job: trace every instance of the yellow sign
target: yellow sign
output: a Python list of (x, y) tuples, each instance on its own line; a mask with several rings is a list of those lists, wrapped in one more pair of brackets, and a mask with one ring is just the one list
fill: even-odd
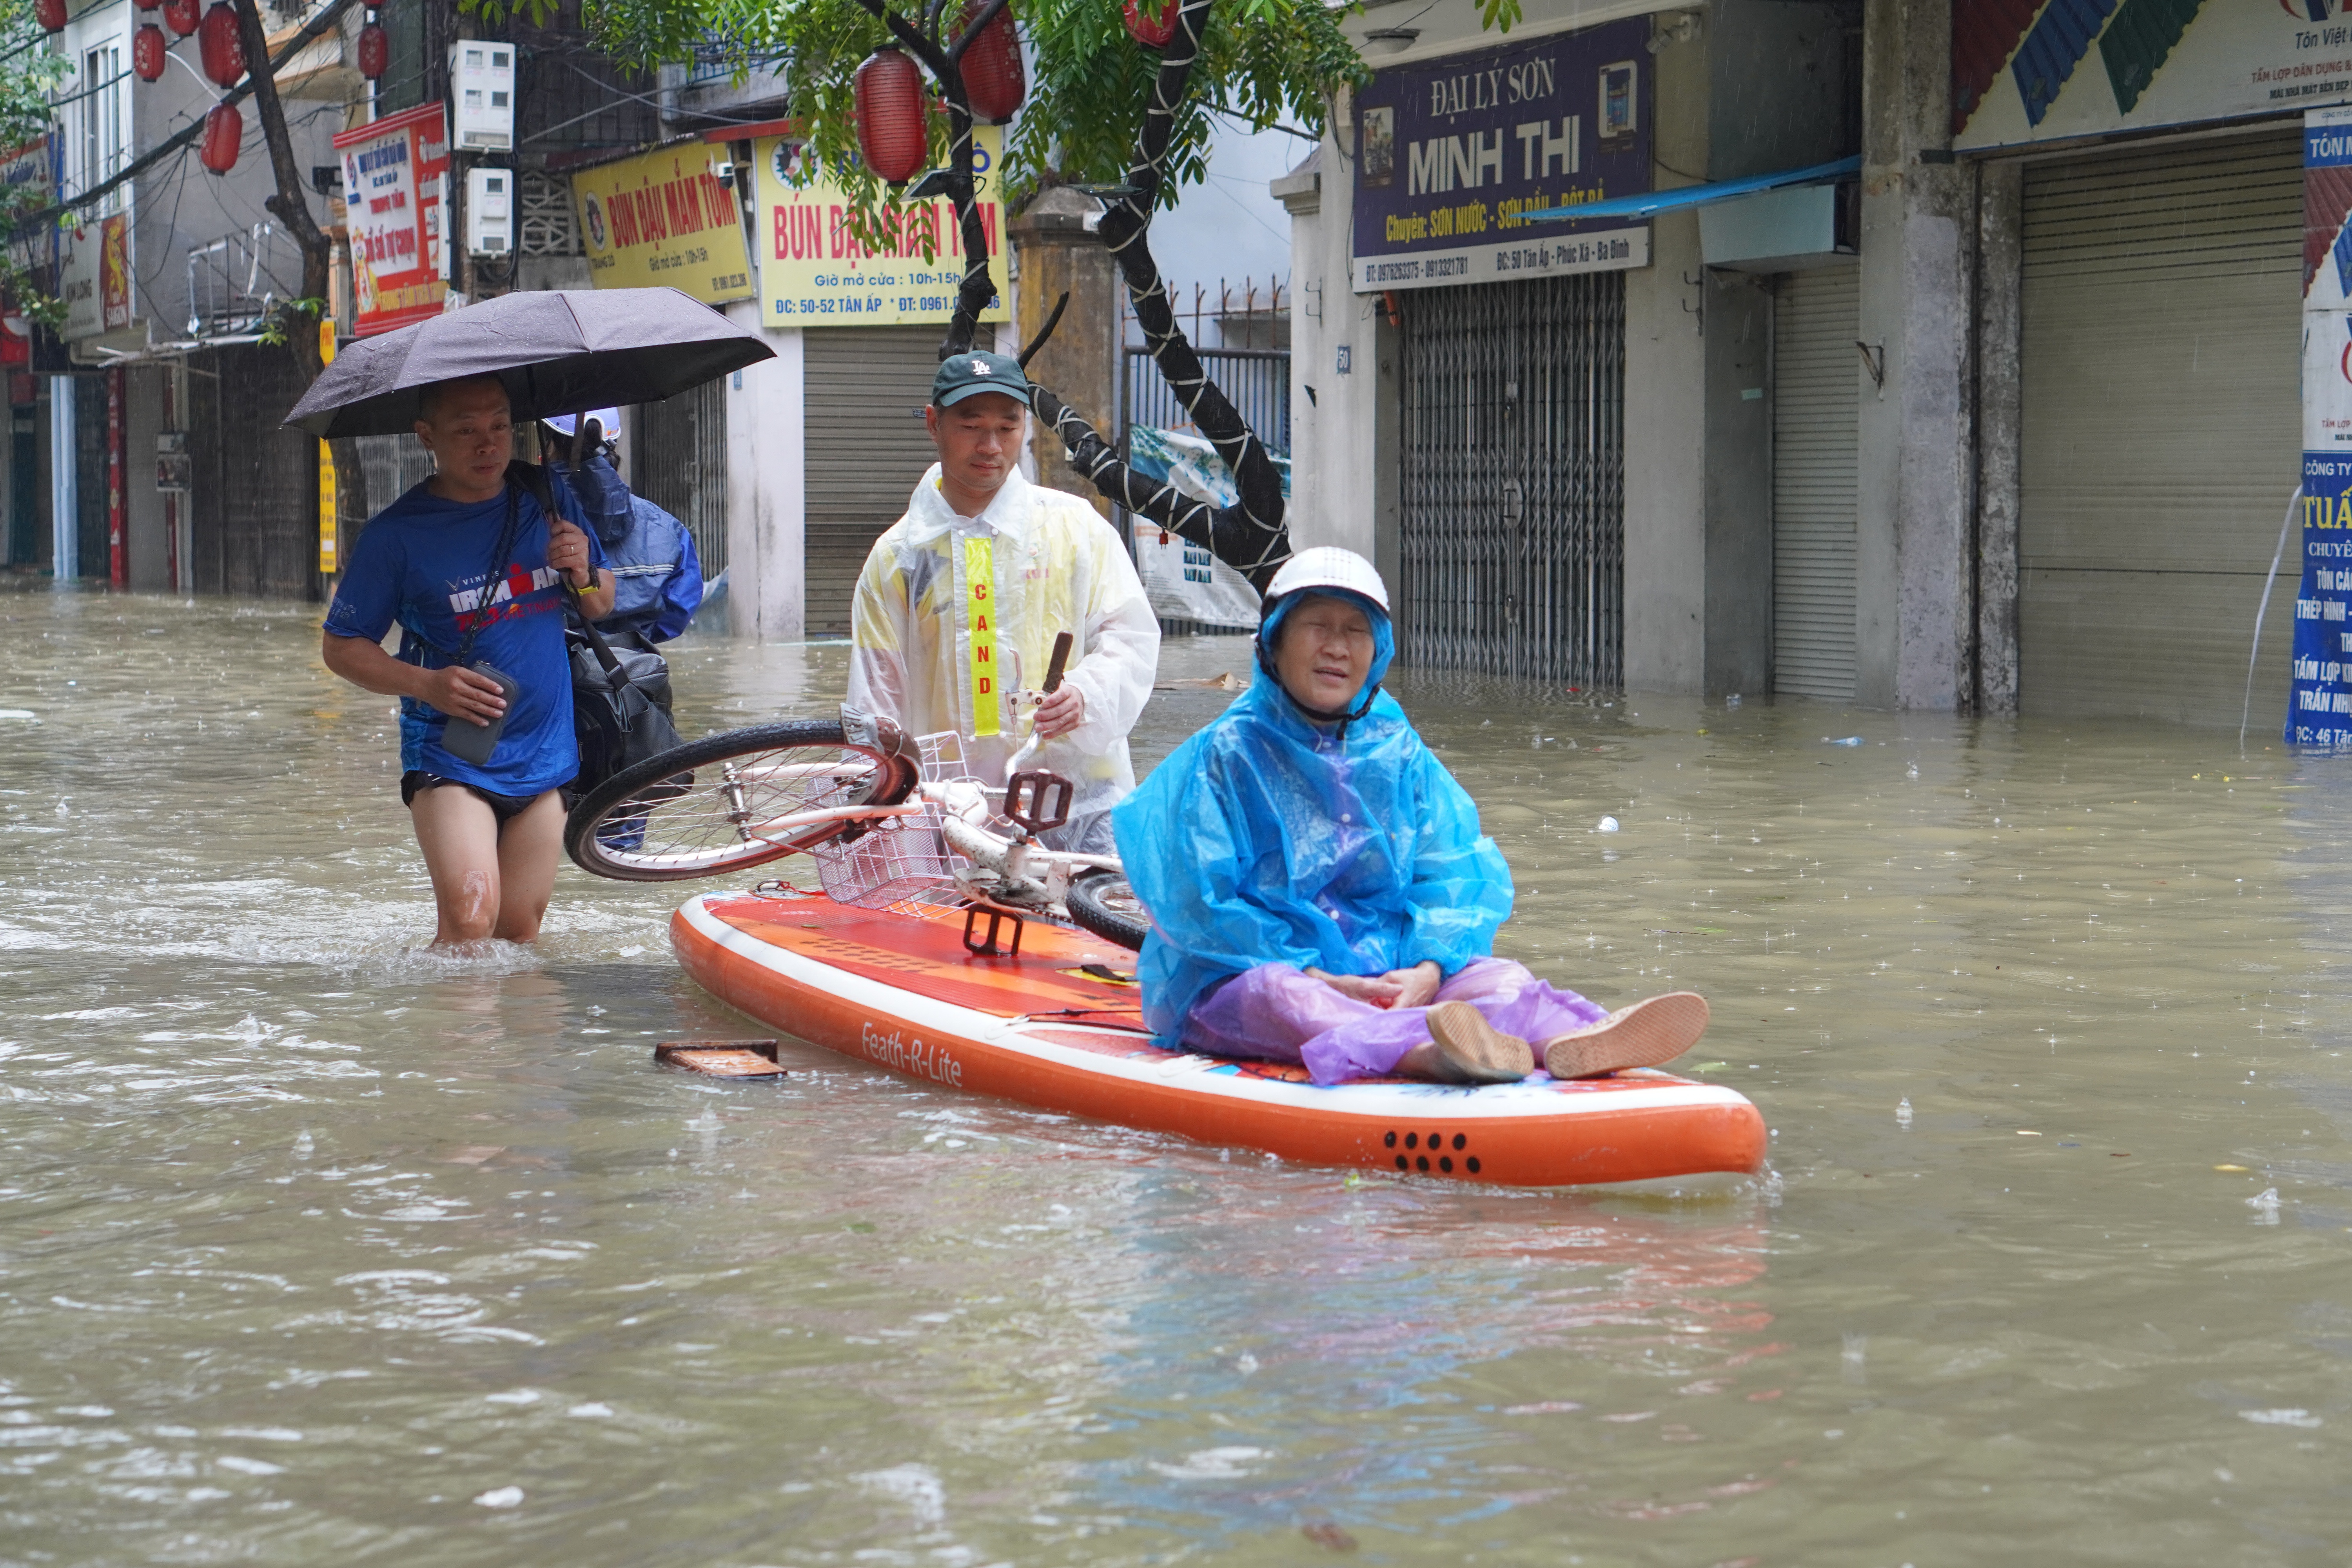
[[(898, 214), (887, 242), (872, 253), (858, 246), (849, 228), (847, 197), (834, 181), (819, 177), (796, 186), (790, 182), (805, 171), (803, 143), (773, 137), (754, 142), (762, 322), (769, 327), (942, 324), (951, 317), (966, 259), (951, 202), (944, 198), (912, 205)], [(978, 320), (994, 323), (1010, 320), (1004, 261), (1003, 214), (997, 172), (1003, 140), (1001, 129), (982, 126), (974, 132), (975, 185), (997, 295)]]
[(996, 679), (993, 585), (992, 542), (984, 536), (963, 541), (975, 738), (998, 736), (1000, 695)]
[[(319, 571), (323, 574), (332, 574), (338, 568), (338, 497), (335, 468), (329, 442), (322, 439), (317, 443), (319, 468)], [(319, 345), (322, 365), (332, 363), (337, 350), (336, 326), (331, 319), (323, 319), (319, 325)]]
[(697, 141), (576, 173), (572, 177), (574, 205), (594, 283), (599, 288), (670, 286), (711, 305), (753, 296), (749, 262), (733, 183), (714, 178), (710, 172), (710, 148)]

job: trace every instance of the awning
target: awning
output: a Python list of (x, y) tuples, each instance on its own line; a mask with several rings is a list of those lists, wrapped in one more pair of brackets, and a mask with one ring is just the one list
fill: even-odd
[(1831, 183), (1857, 175), (1863, 160), (1857, 155), (1829, 163), (1799, 169), (1593, 203), (1545, 208), (1518, 215), (1521, 223), (1542, 221), (1580, 221), (1618, 218), (1642, 218), (1787, 187)]

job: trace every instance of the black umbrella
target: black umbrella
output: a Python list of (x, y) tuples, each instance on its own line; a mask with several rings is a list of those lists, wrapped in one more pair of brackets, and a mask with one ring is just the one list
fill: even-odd
[(284, 420), (320, 438), (408, 433), (418, 416), (421, 388), (457, 377), (495, 374), (506, 384), (516, 421), (604, 405), (652, 403), (774, 355), (758, 334), (672, 288), (516, 292), (344, 347)]

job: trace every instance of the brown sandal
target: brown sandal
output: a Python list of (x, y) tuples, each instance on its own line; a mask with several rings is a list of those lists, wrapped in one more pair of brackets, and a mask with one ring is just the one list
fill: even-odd
[(1605, 1020), (1542, 1043), (1541, 1054), (1547, 1071), (1557, 1079), (1601, 1075), (1624, 1068), (1658, 1066), (1684, 1053), (1702, 1037), (1710, 1017), (1706, 999), (1695, 993), (1675, 993), (1649, 998), (1612, 1012)]
[(1436, 1004), (1425, 1015), (1439, 1064), (1447, 1075), (1441, 1080), (1463, 1084), (1515, 1082), (1529, 1075), (1537, 1066), (1534, 1052), (1525, 1040), (1494, 1028), (1471, 1004), (1457, 1001)]

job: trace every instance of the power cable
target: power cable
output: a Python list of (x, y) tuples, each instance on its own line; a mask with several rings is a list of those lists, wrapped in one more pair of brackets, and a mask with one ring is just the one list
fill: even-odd
[[(163, 159), (192, 145), (200, 134), (205, 121), (200, 118), (88, 192), (52, 205), (19, 222), (29, 225), (54, 222), (58, 217), (95, 203), (161, 163)], [(353, 0), (330, 0), (320, 13), (294, 35), (283, 49), (269, 61), (273, 77), (302, 49), (330, 30)], [(253, 92), (251, 74), (224, 95), (221, 103), (234, 105)]]

